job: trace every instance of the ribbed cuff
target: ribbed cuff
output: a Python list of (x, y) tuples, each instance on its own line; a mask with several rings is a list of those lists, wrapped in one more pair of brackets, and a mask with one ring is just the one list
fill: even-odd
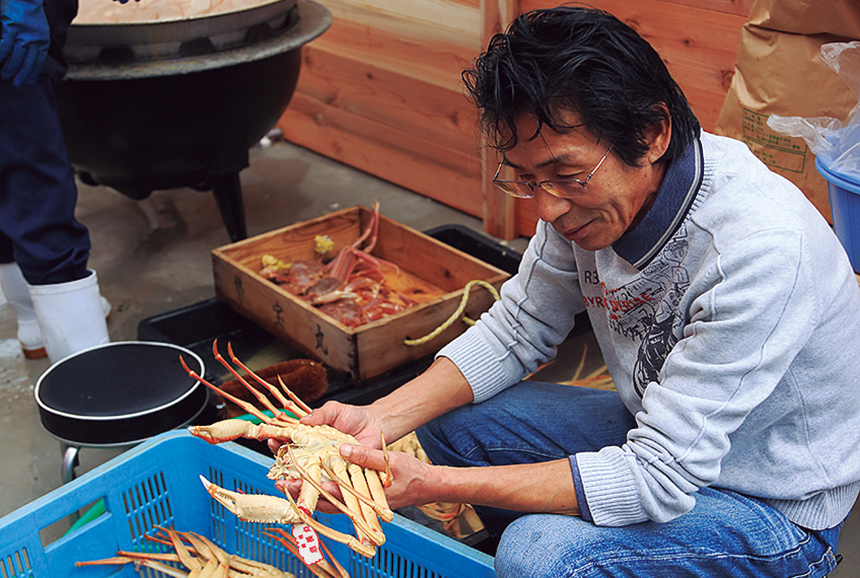
[(436, 357), (448, 357), (464, 375), (473, 392), (475, 404), (491, 397), (510, 384), (502, 363), (487, 345), (480, 337), (475, 329), (471, 328), (462, 335), (442, 348)]
[(635, 479), (627, 463), (623, 450), (618, 447), (608, 447), (596, 452), (576, 453), (576, 461), (582, 487), (593, 523), (600, 526), (623, 526), (644, 521), (649, 519), (642, 506)]
[(593, 520), (584, 490), (575, 455), (569, 457), (569, 460), (571, 468), (576, 496), (582, 519), (589, 522), (593, 522)]

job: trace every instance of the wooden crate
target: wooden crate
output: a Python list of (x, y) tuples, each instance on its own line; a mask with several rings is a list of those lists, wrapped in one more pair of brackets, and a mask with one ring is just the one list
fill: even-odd
[[(305, 354), (348, 376), (357, 386), (371, 378), (380, 376), (406, 363), (432, 354), (467, 328), (465, 322), (459, 320), (433, 340), (418, 346), (406, 346), (404, 340), (422, 337), (441, 325), (459, 306), (465, 286), (469, 281), (479, 279), (499, 287), (509, 276), (506, 272), (386, 217), (380, 216), (378, 241), (372, 254), (395, 264), (405, 271), (446, 291), (443, 296), (394, 315), (354, 328), (347, 327), (259, 275), (262, 255), (271, 254), (286, 262), (313, 257), (316, 235), (328, 235), (338, 248), (355, 241), (371, 220), (372, 212), (363, 207), (354, 207), (218, 248), (211, 252), (217, 298)], [(492, 304), (493, 298), (485, 288), (471, 290), (466, 312), (469, 317), (476, 318)]]

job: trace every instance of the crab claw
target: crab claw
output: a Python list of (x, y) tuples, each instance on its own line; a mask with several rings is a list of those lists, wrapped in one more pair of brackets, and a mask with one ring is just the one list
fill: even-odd
[(242, 420), (232, 419), (218, 422), (208, 426), (189, 426), (188, 431), (193, 435), (206, 441), (211, 444), (215, 444), (236, 439), (248, 434), (254, 424)]
[(229, 511), (242, 520), (251, 522), (288, 523), (295, 523), (301, 521), (296, 512), (295, 508), (286, 500), (274, 496), (264, 495), (245, 494), (224, 489), (200, 475), (200, 479), (209, 494)]

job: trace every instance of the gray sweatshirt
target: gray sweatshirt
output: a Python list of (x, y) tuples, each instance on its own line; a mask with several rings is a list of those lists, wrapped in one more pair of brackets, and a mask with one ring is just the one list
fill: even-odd
[(741, 142), (704, 133), (669, 167), (656, 200), (640, 224), (608, 248), (595, 252), (583, 250), (557, 233), (548, 223), (539, 222), (516, 276), (504, 285), (501, 299), (473, 327), (438, 353), (451, 359), (468, 379), (477, 403), (514, 384), (551, 358), (572, 328), (575, 315), (586, 310), (618, 392), (637, 423), (623, 446), (578, 453), (570, 458), (583, 517), (599, 525), (618, 526), (649, 520), (666, 522), (694, 508), (697, 488), (708, 486), (725, 488), (765, 500), (800, 526), (818, 530), (834, 526), (846, 517), (860, 491), (860, 346), (860, 290), (842, 246), (822, 216), (794, 185), (769, 170)]

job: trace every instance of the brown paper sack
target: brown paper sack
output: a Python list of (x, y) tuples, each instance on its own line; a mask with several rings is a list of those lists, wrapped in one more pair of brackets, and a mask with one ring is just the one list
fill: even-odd
[(797, 185), (828, 220), (832, 223), (826, 181), (814, 167), (814, 156), (802, 138), (791, 138), (775, 132), (765, 124), (770, 113), (808, 118), (821, 116), (837, 118), (844, 121), (857, 102), (856, 97), (838, 74), (819, 59), (822, 44), (860, 39), (860, 2), (854, 0), (755, 0), (747, 22), (743, 27), (735, 71), (715, 128), (715, 133), (743, 140), (764, 163)]

